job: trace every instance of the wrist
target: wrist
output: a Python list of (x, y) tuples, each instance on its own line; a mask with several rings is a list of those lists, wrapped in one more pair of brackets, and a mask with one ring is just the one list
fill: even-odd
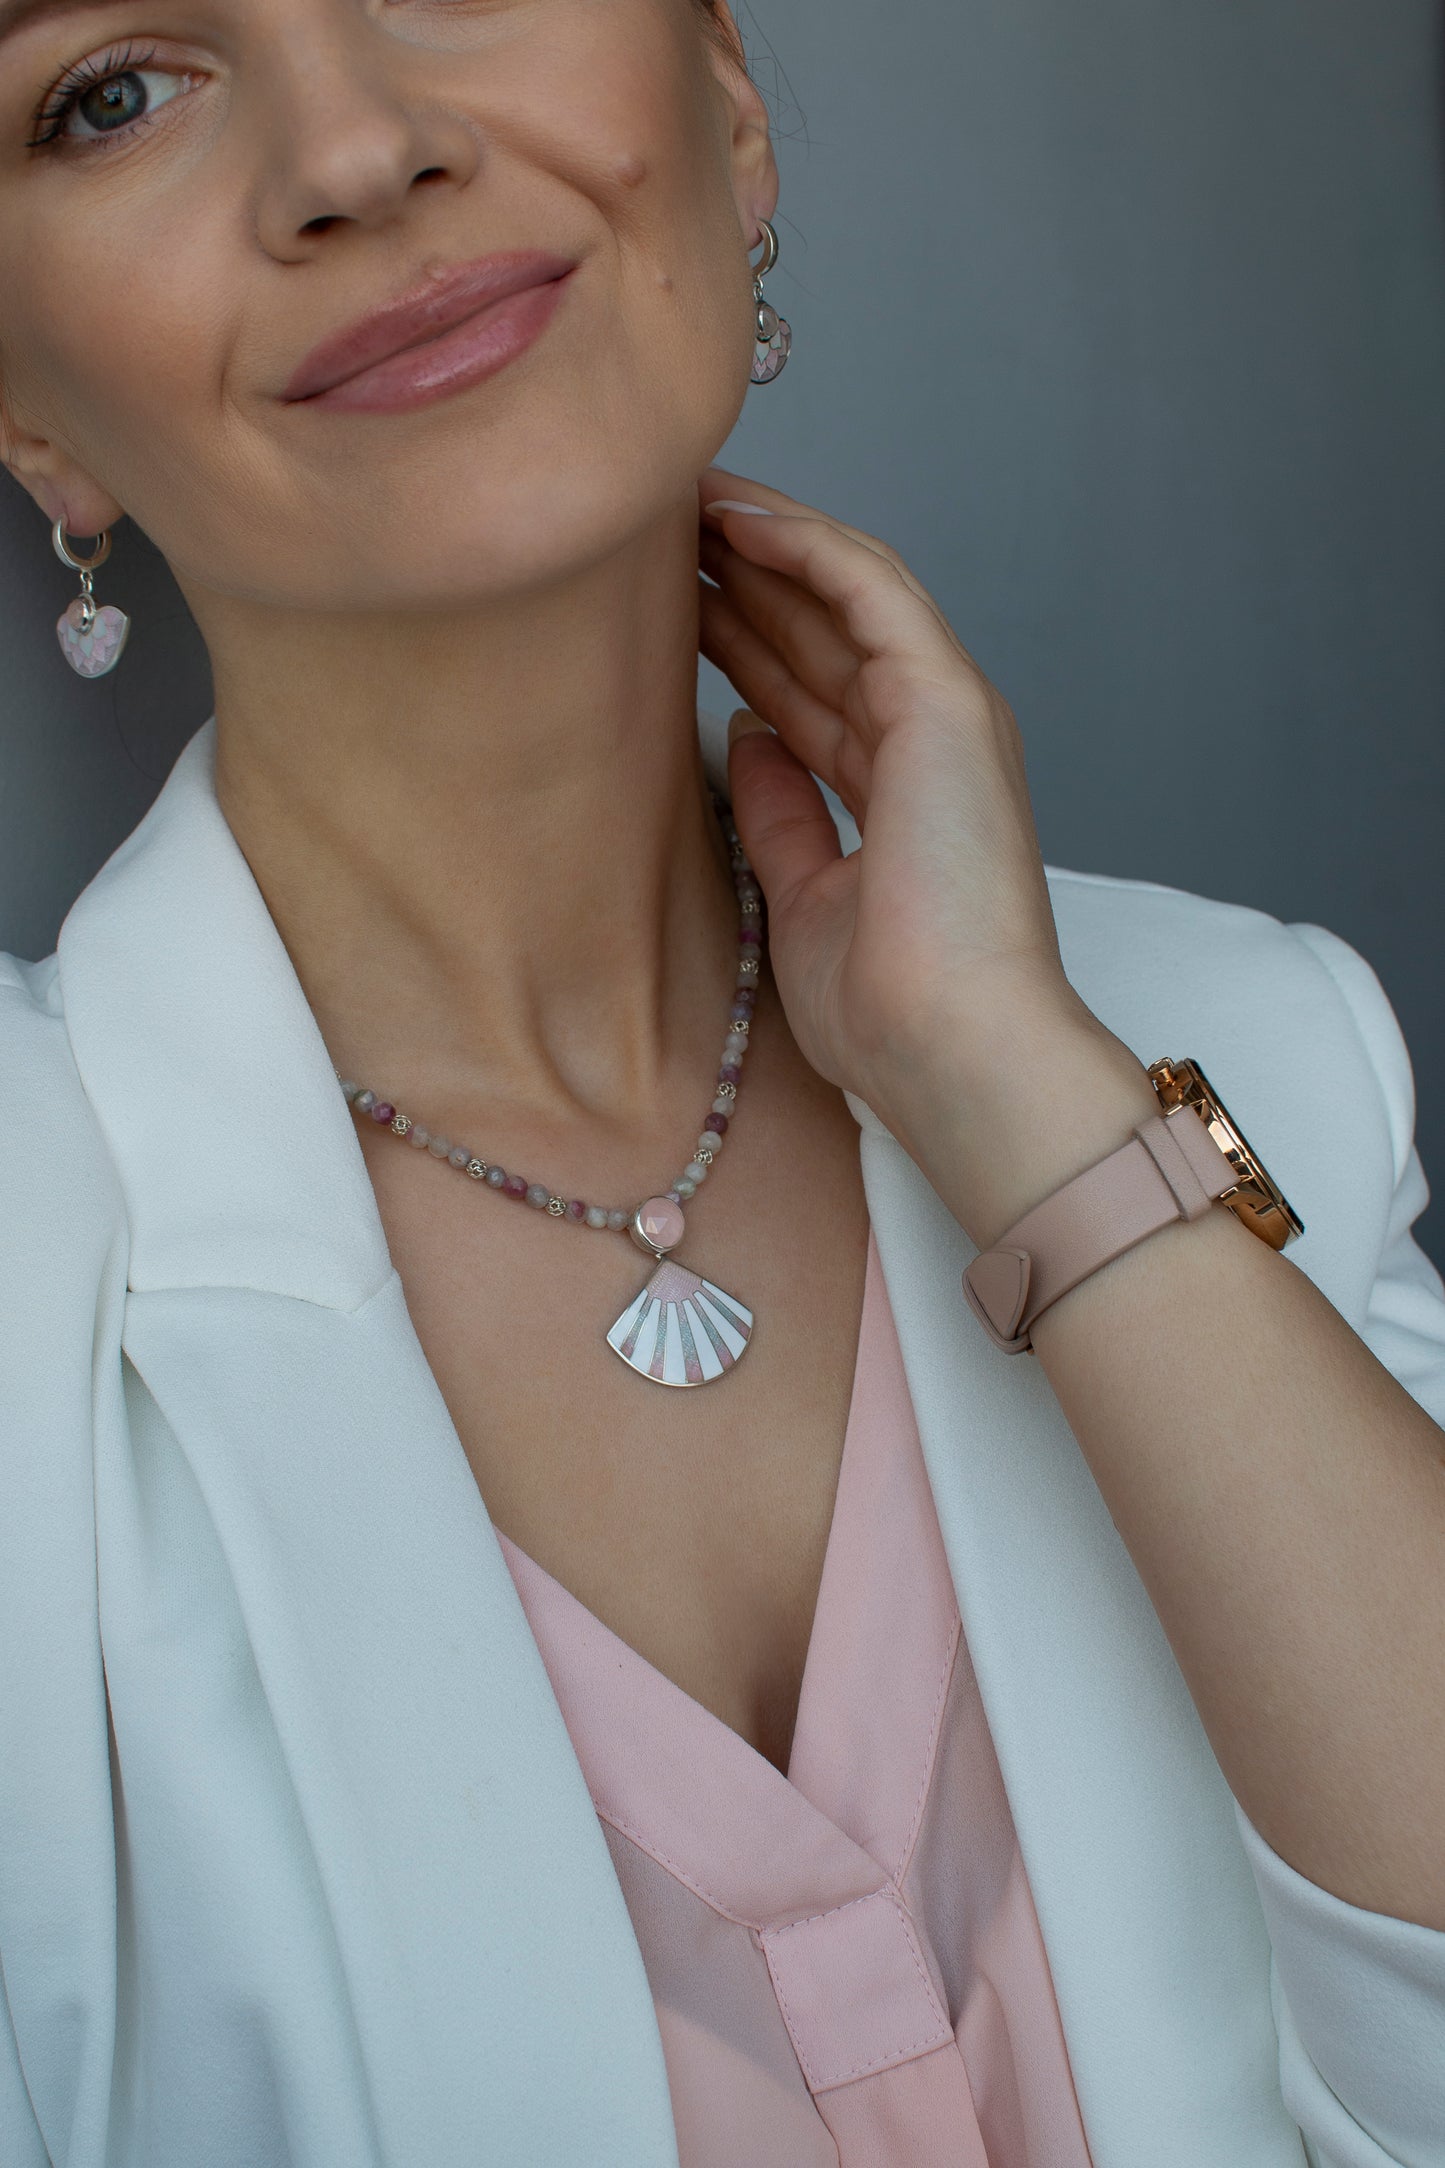
[(1012, 1019), (1005, 1052), (980, 1071), (973, 1033), (969, 1056), (951, 1054), (946, 1046), (911, 1078), (909, 1089), (888, 1112), (875, 1108), (981, 1251), (988, 1248), (1044, 1198), (1128, 1140), (1138, 1123), (1159, 1113), (1159, 1103), (1144, 1063), (1079, 1002), (1078, 1013)]

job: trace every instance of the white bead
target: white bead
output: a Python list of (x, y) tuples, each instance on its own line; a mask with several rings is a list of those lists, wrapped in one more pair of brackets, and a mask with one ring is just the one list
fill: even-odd
[(721, 1115), (729, 1115), (735, 1106), (735, 1100), (720, 1096), (712, 1103), (712, 1111)]
[(608, 1211), (607, 1216), (607, 1224), (609, 1229), (620, 1231), (627, 1226), (630, 1215), (625, 1209), (615, 1208)]
[(430, 1139), (429, 1131), (421, 1125), (414, 1124), (408, 1135), (408, 1142), (415, 1147), (424, 1148), (428, 1146)]
[(451, 1149), (450, 1141), (446, 1138), (433, 1135), (430, 1139), (428, 1149), (435, 1156), (441, 1159), (448, 1159)]
[(694, 1160), (686, 1167), (683, 1178), (697, 1184), (701, 1183), (706, 1177), (708, 1170), (701, 1162)]
[(585, 1216), (587, 1226), (594, 1228), (606, 1228), (608, 1224), (608, 1215), (606, 1209), (599, 1206), (589, 1206)]
[(684, 1177), (680, 1177), (672, 1186), (680, 1198), (685, 1200), (691, 1198), (695, 1193), (697, 1185)]
[(699, 1150), (709, 1149), (715, 1152), (719, 1149), (723, 1141), (722, 1137), (718, 1132), (705, 1130), (698, 1135), (697, 1144)]

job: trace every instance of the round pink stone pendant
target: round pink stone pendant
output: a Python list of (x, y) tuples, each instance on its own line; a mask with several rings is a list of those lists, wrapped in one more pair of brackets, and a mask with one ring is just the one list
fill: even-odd
[(654, 1255), (672, 1250), (681, 1240), (685, 1229), (684, 1216), (680, 1206), (665, 1196), (654, 1196), (643, 1201), (637, 1208), (629, 1225), (629, 1231), (637, 1245)]

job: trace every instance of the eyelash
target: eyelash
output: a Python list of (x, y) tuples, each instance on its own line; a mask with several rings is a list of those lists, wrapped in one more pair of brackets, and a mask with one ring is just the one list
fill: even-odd
[[(116, 76), (141, 70), (155, 58), (156, 47), (138, 53), (132, 44), (112, 49), (99, 60), (87, 59), (70, 68), (54, 86), (36, 117), (36, 132), (28, 141), (27, 148), (40, 150), (58, 141), (67, 120), (85, 91)], [(151, 116), (147, 114), (108, 135), (82, 139), (86, 148), (129, 135), (146, 125)]]

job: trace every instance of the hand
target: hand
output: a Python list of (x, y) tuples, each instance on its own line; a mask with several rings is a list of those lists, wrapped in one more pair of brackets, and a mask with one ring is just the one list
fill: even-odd
[[(768, 487), (713, 467), (700, 480), (702, 571), (700, 647), (769, 727), (736, 737), (729, 751), (729, 784), (738, 828), (768, 902), (770, 966), (799, 1047), (819, 1073), (859, 1095), (901, 1140), (928, 1125), (930, 1104), (1000, 1103), (1029, 1090), (1042, 1061), (1077, 1058), (1081, 1041), (1108, 1038), (1065, 979), (1026, 781), (1022, 741), (1009, 705), (979, 669), (920, 582), (886, 544)], [(846, 858), (815, 776), (828, 784), (856, 820), (863, 846)], [(716, 498), (743, 500), (771, 513), (705, 511)]]

